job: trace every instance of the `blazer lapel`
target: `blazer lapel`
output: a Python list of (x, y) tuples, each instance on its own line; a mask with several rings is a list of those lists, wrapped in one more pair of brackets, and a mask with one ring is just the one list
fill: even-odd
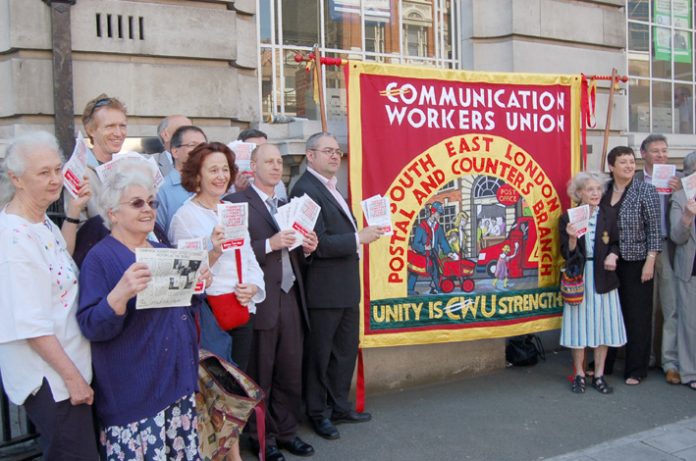
[(247, 187), (245, 191), (245, 195), (247, 196), (249, 205), (257, 211), (272, 227), (276, 232), (280, 230), (278, 225), (275, 219), (271, 215), (265, 203), (261, 199), (257, 192), (251, 187)]
[(306, 172), (309, 178), (312, 182), (319, 193), (324, 195), (325, 198), (347, 219), (357, 228), (357, 224), (352, 214), (347, 215), (340, 203), (337, 202), (337, 201), (324, 184), (310, 172)]

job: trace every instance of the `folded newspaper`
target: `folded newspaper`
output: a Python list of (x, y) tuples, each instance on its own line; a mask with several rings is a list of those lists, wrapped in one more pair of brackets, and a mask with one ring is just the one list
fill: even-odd
[(141, 161), (150, 169), (152, 176), (155, 188), (159, 188), (164, 180), (156, 161), (152, 156), (147, 158), (136, 152), (130, 151), (125, 153), (117, 153), (112, 156), (112, 160), (97, 167), (96, 172), (99, 178), (102, 183), (106, 182), (117, 170), (121, 161), (128, 159)]
[(157, 248), (136, 248), (136, 262), (145, 263), (151, 271), (152, 277), (146, 288), (137, 295), (136, 302), (136, 309), (144, 309), (191, 306), (191, 298), (195, 291), (202, 264), (207, 255), (207, 251), (201, 250)]
[(63, 182), (66, 189), (74, 199), (78, 197), (79, 189), (82, 185), (87, 167), (87, 157), (88, 147), (85, 142), (81, 132), (78, 135), (74, 149), (69, 159), (65, 164), (62, 171), (63, 177)]
[(380, 195), (375, 195), (361, 202), (362, 209), (368, 224), (368, 226), (375, 226), (380, 227), (384, 230), (384, 235), (391, 236), (393, 232), (391, 221), (391, 217), (390, 202), (388, 198)]
[(236, 248), (242, 247), (248, 234), (248, 204), (244, 202), (240, 203), (231, 203), (225, 202), (217, 205), (217, 214), (219, 224), (223, 227), (225, 239), (222, 244), (222, 251), (227, 251)]

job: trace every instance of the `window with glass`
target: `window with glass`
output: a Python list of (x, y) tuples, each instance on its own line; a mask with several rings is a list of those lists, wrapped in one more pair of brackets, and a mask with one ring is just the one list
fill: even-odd
[(694, 55), (693, 48), (695, 28), (693, 22), (694, 0), (627, 0), (627, 14), (628, 70), (630, 79), (628, 90), (629, 116), (629, 130), (635, 132), (652, 132), (686, 134), (694, 134)]
[[(315, 44), (319, 46), (323, 56), (336, 57), (349, 60), (364, 60), (391, 63), (401, 63), (457, 69), (459, 65), (458, 47), (459, 39), (459, 2), (451, 0), (259, 0), (260, 68), (261, 105), (264, 118), (279, 114), (319, 119), (319, 112), (313, 89), (312, 74), (305, 71), (305, 63), (295, 63), (294, 56), (298, 53), (309, 55)], [(324, 66), (322, 86), (326, 97), (325, 101), (328, 118), (344, 118), (346, 114), (346, 98), (342, 70), (336, 67)]]

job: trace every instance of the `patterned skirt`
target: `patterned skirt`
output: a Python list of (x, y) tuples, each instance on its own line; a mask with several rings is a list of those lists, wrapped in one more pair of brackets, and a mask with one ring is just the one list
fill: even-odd
[(200, 461), (195, 404), (195, 395), (191, 394), (180, 399), (152, 417), (121, 426), (108, 426), (101, 431), (100, 440), (106, 461)]
[(573, 348), (583, 348), (588, 347), (593, 348), (604, 345), (618, 348), (626, 343), (626, 333), (617, 288), (607, 293), (598, 294), (595, 289), (593, 265), (589, 260), (585, 266), (584, 275), (585, 289), (583, 303), (578, 306), (570, 306), (565, 303), (563, 313), (560, 342), (562, 346)]

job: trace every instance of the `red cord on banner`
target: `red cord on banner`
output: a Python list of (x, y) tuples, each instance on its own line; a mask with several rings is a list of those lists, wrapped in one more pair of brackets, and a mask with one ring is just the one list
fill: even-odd
[[(320, 63), (327, 66), (341, 66), (347, 64), (348, 62), (347, 60), (340, 58), (324, 57), (320, 57)], [(314, 53), (310, 53), (306, 56), (298, 53), (294, 57), (295, 62), (299, 63), (304, 62), (314, 62)], [(306, 70), (309, 71), (309, 69)]]

